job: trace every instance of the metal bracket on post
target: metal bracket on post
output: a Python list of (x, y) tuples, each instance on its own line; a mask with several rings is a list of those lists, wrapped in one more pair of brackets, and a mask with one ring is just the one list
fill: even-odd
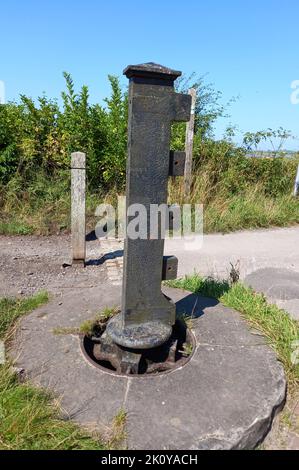
[(86, 182), (86, 155), (81, 152), (76, 152), (71, 154), (71, 219), (72, 241), (72, 263), (75, 264), (85, 265), (86, 251), (86, 204), (85, 200)]
[(169, 176), (184, 176), (185, 166), (186, 153), (183, 151), (171, 151), (170, 154), (170, 159)]
[[(167, 204), (168, 176), (181, 174), (183, 165), (183, 153), (170, 152), (171, 123), (175, 121), (186, 121), (190, 120), (191, 96), (174, 92), (174, 82), (182, 73), (153, 63), (126, 67), (124, 74), (130, 79), (129, 94), (129, 115), (126, 208), (140, 203), (149, 215), (151, 205)], [(146, 239), (132, 239), (127, 233), (125, 242), (122, 302), (121, 314), (111, 319), (107, 326), (107, 334), (120, 347), (134, 349), (148, 349), (157, 347), (165, 343), (171, 335), (176, 319), (175, 305), (164, 296), (161, 290), (162, 276), (166, 269), (169, 275), (176, 272), (174, 258), (170, 258), (163, 267), (164, 238), (160, 236), (156, 239), (151, 239), (149, 235)], [(131, 218), (127, 216), (127, 228)]]
[(162, 280), (173, 280), (177, 278), (178, 264), (178, 259), (174, 256), (164, 256), (163, 259)]

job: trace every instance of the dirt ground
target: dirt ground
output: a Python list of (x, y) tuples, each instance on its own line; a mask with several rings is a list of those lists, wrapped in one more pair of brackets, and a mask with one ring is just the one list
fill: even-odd
[[(111, 259), (117, 265), (117, 259), (122, 257), (122, 245), (116, 241), (111, 242), (107, 241), (100, 242), (96, 239), (87, 242), (87, 260), (86, 267), (80, 266), (71, 266), (71, 241), (70, 236), (65, 235), (61, 236), (41, 237), (34, 236), (14, 237), (0, 237), (0, 297), (11, 296), (27, 296), (43, 289), (60, 296), (65, 289), (92, 287), (102, 282), (108, 275), (106, 262)], [(121, 279), (121, 273), (118, 278)]]

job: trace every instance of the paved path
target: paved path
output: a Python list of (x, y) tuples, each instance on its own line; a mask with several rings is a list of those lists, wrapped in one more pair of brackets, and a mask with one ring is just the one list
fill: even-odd
[[(266, 230), (257, 230), (238, 232), (224, 235), (218, 234), (210, 234), (203, 237), (202, 247), (199, 242), (191, 247), (180, 240), (166, 240), (165, 253), (175, 255), (179, 258), (179, 277), (197, 272), (201, 275), (228, 278), (231, 268), (231, 263), (239, 269), (242, 280), (255, 271), (266, 268), (282, 268), (294, 272), (299, 272), (299, 226), (289, 228)], [(19, 292), (28, 293), (36, 287), (41, 288), (58, 289), (62, 286), (70, 288), (73, 284), (74, 271), (66, 266), (70, 261), (70, 236), (38, 237), (34, 236), (18, 237), (8, 237), (0, 236), (0, 295)], [(88, 266), (84, 269), (76, 268), (75, 272), (83, 286), (92, 283), (93, 285), (99, 283), (99, 275), (104, 270), (111, 281), (120, 283), (122, 270), (122, 255), (123, 243), (116, 241), (104, 241), (92, 240), (87, 243)], [(115, 266), (110, 262), (106, 263), (108, 259), (114, 261)]]
[(228, 276), (231, 268), (230, 263), (234, 265), (239, 264), (240, 274), (242, 280), (249, 274), (258, 269), (267, 267), (282, 268), (290, 269), (299, 272), (299, 226), (290, 228), (266, 230), (257, 230), (237, 232), (223, 235), (221, 234), (211, 234), (203, 236), (203, 242), (202, 247), (191, 251), (186, 250), (188, 245), (184, 246), (181, 241), (167, 241), (166, 246), (166, 254), (173, 254), (177, 256), (179, 260), (179, 277), (196, 271), (204, 275), (218, 276), (222, 278)]
[(263, 292), (271, 303), (275, 303), (280, 307), (286, 310), (294, 318), (299, 320), (299, 226), (290, 228), (266, 230), (244, 231), (225, 235), (217, 234), (204, 236), (201, 248), (191, 251), (182, 248), (182, 244), (177, 241), (167, 242), (167, 254), (175, 254), (179, 260), (179, 277), (195, 271), (203, 275), (224, 278), (228, 278), (233, 264), (239, 271), (241, 280), (259, 292)]

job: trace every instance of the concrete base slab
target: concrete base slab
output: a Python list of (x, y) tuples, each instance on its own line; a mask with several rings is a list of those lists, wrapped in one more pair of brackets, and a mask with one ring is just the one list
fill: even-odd
[(127, 411), (127, 444), (130, 449), (190, 449), (252, 449), (261, 442), (271, 427), (272, 419), (285, 402), (286, 384), (283, 368), (262, 336), (254, 334), (237, 312), (218, 304), (216, 300), (201, 297), (179, 290), (166, 288), (164, 292), (176, 302), (178, 312), (187, 313), (193, 316), (193, 331), (198, 344), (190, 361), (182, 368), (158, 376), (120, 377), (93, 367), (84, 357), (81, 351), (79, 338), (75, 335), (57, 335), (52, 331), (58, 328), (70, 328), (79, 326), (85, 319), (90, 319), (105, 307), (119, 306), (120, 302), (120, 288), (104, 283), (101, 288), (86, 289), (82, 292), (70, 292), (61, 299), (55, 299), (45, 306), (40, 308), (21, 321), (15, 344), (11, 352), (18, 366), (23, 368), (36, 384), (49, 387), (61, 397), (62, 407), (69, 416), (81, 424), (97, 426), (100, 430), (108, 425), (122, 407)]
[(257, 292), (264, 293), (269, 302), (274, 303), (281, 308), (287, 311), (294, 320), (299, 320), (299, 272), (290, 269), (276, 268), (263, 268), (255, 271), (245, 278), (245, 283)]

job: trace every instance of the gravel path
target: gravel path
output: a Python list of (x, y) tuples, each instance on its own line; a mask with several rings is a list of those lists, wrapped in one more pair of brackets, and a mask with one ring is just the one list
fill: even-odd
[[(123, 243), (116, 241), (106, 241), (92, 240), (87, 242), (87, 265), (85, 269), (80, 267), (69, 267), (71, 252), (70, 235), (43, 237), (32, 236), (10, 237), (0, 236), (0, 296), (22, 294), (26, 295), (42, 288), (56, 292), (67, 288), (91, 286), (97, 285), (103, 279), (103, 275), (109, 278), (109, 269), (113, 274), (114, 282), (120, 282), (122, 266), (121, 262)], [(204, 235), (202, 246), (198, 243), (191, 248), (180, 240), (166, 240), (165, 254), (176, 255), (179, 260), (179, 276), (196, 272), (206, 276), (214, 276), (222, 278), (227, 278), (231, 269), (231, 263), (239, 269), (242, 280), (255, 271), (266, 268), (282, 268), (299, 273), (299, 226), (290, 228), (246, 231), (223, 235), (219, 234)], [(108, 263), (104, 262), (109, 258), (115, 261)]]

